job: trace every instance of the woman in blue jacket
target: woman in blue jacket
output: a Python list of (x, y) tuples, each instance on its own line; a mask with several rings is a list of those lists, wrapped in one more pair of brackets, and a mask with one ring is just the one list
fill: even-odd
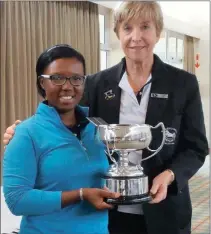
[(13, 214), (23, 216), (20, 228), (20, 234), (34, 234), (38, 233), (49, 234), (107, 234), (108, 219), (107, 210), (110, 206), (104, 202), (104, 198), (111, 198), (118, 197), (119, 194), (112, 193), (104, 188), (104, 184), (102, 176), (108, 168), (108, 162), (104, 152), (104, 145), (96, 140), (94, 126), (88, 123), (86, 117), (88, 110), (78, 105), (82, 97), (83, 93), (85, 77), (85, 61), (83, 56), (73, 48), (67, 45), (56, 45), (42, 53), (38, 59), (36, 67), (37, 79), (37, 87), (39, 94), (46, 100), (40, 103), (34, 115), (17, 126), (16, 133), (8, 146), (6, 147), (3, 164), (3, 186), (6, 203)]

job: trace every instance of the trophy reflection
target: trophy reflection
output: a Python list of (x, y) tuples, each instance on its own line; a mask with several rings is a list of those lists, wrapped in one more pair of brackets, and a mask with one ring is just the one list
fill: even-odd
[[(88, 118), (90, 122), (94, 123), (97, 127), (97, 133), (101, 140), (106, 146), (106, 152), (113, 163), (107, 172), (104, 176), (107, 188), (113, 192), (118, 192), (122, 195), (118, 198), (112, 199), (107, 199), (106, 202), (110, 204), (122, 205), (131, 204), (138, 204), (151, 201), (152, 199), (149, 193), (148, 181), (148, 177), (144, 174), (143, 169), (140, 165), (130, 165), (128, 157), (129, 153), (134, 151), (138, 151), (146, 149), (153, 153), (149, 156), (140, 161), (148, 160), (157, 154), (162, 148), (164, 144), (165, 140), (165, 128), (163, 123), (158, 123), (155, 127), (145, 124), (140, 125), (136, 124), (108, 124), (100, 118)], [(152, 140), (152, 136), (151, 129), (155, 129), (160, 127), (163, 134), (161, 145), (155, 150), (150, 149), (149, 146)], [(112, 155), (114, 153), (118, 153), (119, 157), (117, 162)]]

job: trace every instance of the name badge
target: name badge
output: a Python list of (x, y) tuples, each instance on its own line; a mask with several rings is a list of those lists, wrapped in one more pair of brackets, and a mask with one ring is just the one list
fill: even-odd
[(163, 94), (155, 93), (151, 93), (151, 97), (153, 98), (157, 98), (168, 99), (168, 94)]

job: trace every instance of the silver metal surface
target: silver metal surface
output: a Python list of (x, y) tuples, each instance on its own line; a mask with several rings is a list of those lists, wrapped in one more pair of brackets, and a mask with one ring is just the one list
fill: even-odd
[(128, 177), (143, 176), (144, 174), (140, 166), (140, 170), (138, 166), (129, 166), (129, 165), (124, 167), (120, 166), (119, 167), (113, 166), (112, 165), (106, 174), (106, 176), (111, 177)]
[(143, 176), (141, 177), (134, 178), (130, 178), (124, 179), (125, 178), (120, 179), (116, 179), (115, 177), (109, 179), (108, 177), (106, 180), (106, 185), (109, 190), (113, 192), (118, 192), (123, 196), (131, 196), (140, 195), (148, 193), (148, 178), (147, 176)]
[(110, 125), (102, 125), (98, 126), (98, 129), (101, 140), (106, 144), (110, 150), (124, 150), (122, 149), (129, 151), (140, 150), (145, 148), (148, 147), (152, 139), (151, 130), (150, 131), (150, 126), (145, 124), (141, 125), (128, 125), (120, 124), (114, 125), (116, 124), (112, 124)]
[(105, 122), (102, 118), (98, 117), (85, 117), (96, 126), (104, 125), (108, 125), (109, 124)]
[[(146, 160), (152, 157), (158, 153), (162, 148), (164, 144), (165, 140), (165, 128), (163, 123), (158, 123), (155, 127), (145, 124), (141, 125), (135, 124), (132, 125), (128, 124), (109, 124), (105, 123), (102, 119), (94, 118), (88, 119), (97, 126), (97, 133), (100, 138), (107, 148), (107, 153), (111, 160), (114, 164), (110, 166), (109, 170), (104, 176), (108, 189), (114, 192), (119, 192), (122, 197), (127, 197), (127, 200), (118, 200), (112, 199), (111, 203), (115, 204), (115, 202), (125, 204), (130, 201), (131, 203), (136, 202), (142, 202), (141, 195), (148, 194), (148, 177), (144, 175), (143, 170), (140, 165), (137, 166), (133, 165), (129, 165), (128, 156), (129, 152), (145, 149), (148, 149), (152, 154), (146, 158), (140, 160)], [(161, 127), (163, 135), (162, 141), (160, 146), (155, 150), (149, 148), (152, 138), (151, 129)], [(116, 151), (119, 155), (119, 159), (117, 162), (112, 155)]]
[[(113, 157), (112, 156), (113, 152), (123, 151), (128, 153), (132, 151), (135, 151), (145, 149), (146, 149), (153, 153), (140, 161), (144, 161), (150, 158), (156, 155), (162, 148), (165, 142), (166, 134), (165, 125), (161, 122), (154, 126), (155, 127), (145, 124), (140, 125), (136, 124), (131, 125), (129, 124), (121, 124), (99, 125), (98, 128), (98, 132), (99, 136), (107, 148), (107, 153), (111, 160), (117, 165), (117, 163)], [(161, 127), (163, 135), (162, 141), (160, 146), (156, 149), (150, 149), (149, 146), (151, 142), (152, 138), (151, 129), (155, 129), (159, 127)]]

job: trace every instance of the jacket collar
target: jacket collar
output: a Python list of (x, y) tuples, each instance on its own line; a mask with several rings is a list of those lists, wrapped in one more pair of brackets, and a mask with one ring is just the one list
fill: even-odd
[[(150, 95), (146, 119), (146, 123), (151, 124), (157, 124), (157, 123), (162, 115), (167, 101), (156, 98), (151, 98), (151, 93), (167, 94), (168, 96), (169, 91), (169, 87), (170, 83), (169, 74), (165, 63), (163, 63), (157, 55), (154, 55), (154, 61), (151, 72), (152, 76), (151, 82), (152, 82)], [(101, 104), (105, 106), (105, 109), (109, 108), (112, 104), (112, 113), (109, 113), (109, 115), (105, 114), (107, 119), (108, 123), (118, 123), (119, 121), (120, 104), (121, 98), (121, 90), (119, 87), (119, 83), (126, 69), (126, 61), (124, 57), (120, 63), (105, 72), (105, 76), (103, 82), (104, 83), (102, 92), (105, 94), (109, 91), (113, 93), (115, 97), (111, 100), (107, 101), (106, 100)], [(159, 110), (158, 112), (158, 108), (160, 108)]]
[[(154, 60), (151, 73), (152, 75), (152, 81), (153, 81), (162, 77), (163, 74), (167, 72), (167, 70), (164, 62), (155, 54), (154, 55)], [(123, 58), (122, 58), (121, 62), (115, 66), (116, 70), (116, 76), (114, 78), (115, 82), (119, 84), (120, 81), (126, 69), (126, 61), (125, 57)], [(110, 80), (111, 83), (112, 81), (112, 79), (108, 79)]]
[[(37, 116), (47, 119), (47, 120), (57, 126), (64, 126), (64, 125), (58, 112), (55, 107), (49, 106), (47, 101), (46, 100), (40, 103), (39, 104), (36, 113)], [(77, 105), (75, 109), (77, 122), (77, 126), (78, 124), (85, 125), (89, 123), (89, 122), (86, 118), (88, 115), (88, 108)]]

